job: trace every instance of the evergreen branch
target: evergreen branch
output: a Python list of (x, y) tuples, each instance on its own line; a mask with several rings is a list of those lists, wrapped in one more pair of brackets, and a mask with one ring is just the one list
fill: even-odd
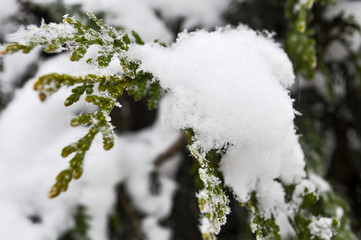
[(203, 189), (197, 194), (198, 202), (202, 216), (200, 229), (204, 240), (211, 240), (216, 239), (215, 235), (219, 233), (221, 226), (226, 223), (226, 217), (230, 212), (229, 203), (229, 199), (225, 192), (223, 185), (218, 172), (218, 156), (217, 151), (213, 150), (206, 153), (194, 146), (195, 135), (192, 129), (187, 129), (185, 132), (189, 142), (188, 149), (190, 150), (191, 154), (200, 164), (199, 171), (199, 175), (204, 185)]
[[(108, 150), (114, 146), (114, 137), (113, 128), (110, 122), (109, 114), (116, 104), (117, 99), (125, 90), (134, 95), (136, 100), (144, 97), (146, 90), (146, 85), (148, 78), (144, 78), (140, 81), (126, 77), (125, 75), (116, 75), (104, 76), (88, 75), (84, 77), (75, 77), (67, 75), (52, 74), (41, 77), (36, 83), (35, 87), (40, 93), (41, 97), (56, 91), (63, 86), (76, 86), (72, 89), (72, 93), (65, 101), (65, 106), (69, 106), (80, 99), (81, 95), (86, 94), (85, 101), (97, 106), (101, 109), (99, 111), (78, 116), (71, 120), (71, 126), (75, 127), (81, 125), (90, 125), (89, 132), (77, 142), (69, 145), (63, 149), (62, 156), (65, 157), (75, 152), (75, 156), (70, 161), (70, 167), (59, 174), (49, 194), (49, 197), (54, 197), (67, 190), (69, 184), (72, 179), (77, 179), (82, 175), (83, 169), (83, 161), (86, 153), (89, 149), (96, 135), (100, 132), (103, 138), (103, 149)], [(96, 83), (98, 84), (98, 92), (105, 92), (104, 96), (95, 94), (93, 89)]]
[[(106, 24), (101, 20), (96, 17), (93, 13), (87, 13), (87, 15), (96, 25), (100, 27), (103, 32), (107, 34), (107, 35), (115, 40), (117, 40), (121, 36), (117, 30), (113, 27)], [(125, 42), (128, 44), (131, 42)]]
[(160, 98), (161, 93), (161, 89), (162, 89), (159, 83), (159, 81), (152, 81), (149, 86), (149, 94), (148, 107), (150, 110), (155, 109), (158, 104), (158, 102)]
[[(82, 95), (86, 95), (84, 100), (96, 106), (100, 109), (94, 112), (78, 116), (71, 120), (71, 126), (75, 127), (81, 125), (90, 126), (87, 134), (76, 142), (65, 147), (62, 152), (63, 158), (73, 154), (69, 167), (57, 175), (56, 182), (50, 190), (49, 197), (54, 197), (67, 190), (69, 184), (72, 179), (78, 179), (83, 173), (83, 160), (95, 137), (98, 133), (102, 134), (104, 150), (110, 150), (114, 144), (114, 136), (113, 127), (110, 123), (110, 112), (117, 104), (117, 99), (125, 90), (137, 101), (146, 96), (149, 88), (149, 109), (155, 108), (161, 93), (160, 83), (154, 79), (152, 74), (138, 70), (139, 62), (128, 61), (120, 52), (128, 50), (131, 42), (127, 34), (119, 31), (96, 18), (94, 14), (88, 12), (88, 17), (99, 27), (100, 31), (95, 30), (84, 25), (76, 19), (65, 16), (62, 24), (51, 23), (47, 24), (42, 23), (41, 27), (30, 26), (13, 35), (13, 40), (19, 38), (19, 42), (12, 43), (2, 48), (1, 54), (10, 54), (20, 51), (27, 53), (38, 46), (44, 46), (45, 52), (52, 53), (70, 49), (71, 54), (70, 61), (77, 61), (82, 59), (90, 46), (95, 45), (100, 45), (97, 56), (93, 59), (87, 59), (86, 62), (101, 69), (109, 65), (115, 55), (119, 58), (123, 72), (112, 75), (101, 75), (89, 74), (85, 76), (75, 76), (54, 73), (41, 76), (35, 84), (34, 89), (38, 91), (40, 100), (44, 101), (49, 96), (63, 87), (72, 87), (71, 94), (66, 98), (64, 105), (69, 106), (79, 101)], [(132, 34), (138, 44), (145, 44), (134, 30)]]
[(137, 32), (133, 31), (132, 30), (132, 34), (135, 39), (137, 44), (142, 45), (144, 45), (144, 42), (143, 41)]
[(313, 77), (314, 71), (317, 65), (316, 48), (316, 43), (314, 39), (314, 31), (307, 28), (312, 18), (312, 13), (311, 11), (315, 1), (313, 0), (304, 1), (302, 0), (298, 1), (288, 0), (286, 6), (286, 18), (291, 22), (285, 44), (285, 49), (289, 56), (294, 66), (296, 72), (302, 72), (309, 77)]
[(279, 226), (277, 225), (274, 217), (272, 213), (272, 215), (270, 219), (266, 219), (261, 216), (258, 209), (256, 196), (255, 192), (253, 192), (249, 201), (248, 201), (246, 206), (247, 206), (249, 210), (252, 214), (252, 217), (250, 223), (250, 227), (252, 232), (256, 234), (256, 238), (258, 239), (271, 240), (281, 240), (281, 237), (279, 232), (280, 230)]

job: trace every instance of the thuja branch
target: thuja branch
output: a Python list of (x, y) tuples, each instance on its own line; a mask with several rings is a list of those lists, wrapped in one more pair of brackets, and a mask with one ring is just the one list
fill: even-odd
[(230, 212), (229, 199), (225, 192), (218, 168), (218, 154), (216, 150), (212, 150), (208, 152), (205, 152), (201, 149), (195, 146), (194, 142), (196, 138), (193, 129), (187, 129), (185, 133), (188, 139), (188, 148), (191, 154), (200, 164), (199, 173), (200, 178), (204, 185), (202, 190), (197, 195), (199, 205), (202, 216), (200, 229), (204, 240), (211, 240), (216, 239), (215, 235), (219, 233), (222, 225), (226, 224), (226, 217)]
[(257, 239), (268, 239), (281, 240), (281, 237), (279, 232), (280, 230), (279, 226), (276, 224), (275, 219), (273, 215), (270, 219), (266, 219), (262, 217), (259, 213), (257, 200), (255, 192), (253, 192), (250, 199), (247, 203), (246, 205), (249, 211), (252, 213), (252, 217), (250, 223), (250, 227), (252, 232), (256, 234)]
[[(45, 52), (54, 53), (69, 49), (71, 53), (70, 60), (77, 61), (83, 58), (91, 45), (98, 45), (98, 54), (93, 58), (86, 59), (87, 63), (101, 70), (106, 67), (115, 59), (120, 59), (119, 71), (111, 75), (100, 75), (90, 74), (83, 76), (75, 76), (55, 73), (41, 76), (35, 84), (33, 88), (39, 92), (39, 97), (43, 102), (49, 96), (64, 87), (70, 87), (72, 93), (65, 100), (64, 105), (69, 106), (79, 101), (81, 96), (85, 95), (85, 101), (96, 106), (99, 110), (75, 117), (70, 121), (73, 127), (84, 125), (89, 127), (88, 133), (76, 142), (65, 147), (62, 152), (63, 158), (73, 154), (68, 168), (59, 173), (54, 184), (49, 193), (49, 197), (56, 197), (62, 192), (67, 190), (69, 184), (72, 179), (77, 179), (82, 175), (84, 158), (97, 134), (101, 133), (103, 140), (103, 149), (108, 150), (114, 146), (114, 136), (113, 127), (110, 122), (110, 111), (118, 105), (117, 100), (125, 91), (137, 101), (149, 94), (148, 108), (152, 109), (156, 107), (161, 93), (161, 88), (158, 81), (149, 73), (139, 70), (139, 62), (127, 60), (122, 53), (128, 51), (131, 40), (126, 32), (121, 32), (97, 19), (94, 14), (88, 13), (89, 18), (94, 21), (100, 30), (95, 30), (84, 25), (74, 18), (65, 17), (62, 24), (42, 24), (40, 28), (31, 25), (17, 34), (22, 38), (16, 39), (17, 33), (13, 35), (15, 42), (8, 45), (0, 52), (4, 54), (10, 54), (20, 51), (27, 53), (38, 46), (45, 47)], [(144, 44), (139, 35), (133, 31), (132, 35), (136, 44)]]

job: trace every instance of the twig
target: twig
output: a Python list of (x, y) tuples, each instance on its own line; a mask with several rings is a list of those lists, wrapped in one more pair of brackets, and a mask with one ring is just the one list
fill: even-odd
[(121, 192), (119, 195), (119, 199), (125, 210), (131, 221), (131, 223), (133, 226), (137, 235), (140, 240), (144, 240), (146, 239), (142, 230), (140, 226), (140, 224), (128, 201), (124, 194)]
[(159, 166), (167, 160), (178, 152), (182, 150), (187, 144), (187, 142), (184, 134), (182, 134), (166, 151), (159, 155), (157, 157), (154, 161), (155, 166), (159, 167)]

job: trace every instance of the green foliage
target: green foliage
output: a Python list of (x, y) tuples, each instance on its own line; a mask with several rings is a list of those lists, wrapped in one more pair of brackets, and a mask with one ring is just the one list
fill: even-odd
[[(75, 152), (75, 156), (70, 161), (70, 168), (63, 171), (57, 176), (57, 182), (52, 188), (49, 194), (50, 197), (55, 197), (62, 191), (66, 191), (69, 183), (72, 178), (77, 179), (80, 177), (83, 171), (83, 160), (87, 151), (88, 151), (95, 136), (100, 132), (103, 137), (103, 146), (105, 150), (111, 149), (114, 144), (114, 137), (113, 128), (109, 121), (109, 115), (111, 111), (115, 106), (118, 98), (130, 85), (132, 79), (122, 77), (117, 75), (105, 76), (89, 75), (82, 77), (75, 77), (67, 75), (51, 74), (40, 77), (33, 87), (40, 92), (40, 98), (44, 100), (49, 95), (55, 92), (60, 88), (66, 86), (68, 87), (73, 86), (72, 93), (65, 101), (64, 105), (69, 106), (78, 101), (83, 94), (87, 95), (84, 100), (100, 108), (98, 111), (81, 115), (76, 117), (71, 120), (71, 126), (75, 127), (81, 125), (86, 125), (90, 127), (88, 133), (76, 143), (71, 144), (63, 149), (62, 156), (65, 157)], [(97, 84), (97, 89), (94, 89), (95, 84)], [(94, 94), (95, 90), (98, 94)]]
[(353, 234), (349, 227), (346, 215), (342, 218), (335, 212), (339, 212), (341, 208), (343, 213), (347, 213), (347, 204), (332, 191), (323, 192), (318, 195), (306, 187), (304, 188), (303, 193), (296, 193), (300, 196), (295, 196), (295, 185), (290, 186), (286, 187), (286, 199), (289, 203), (296, 198), (301, 197), (301, 204), (297, 208), (294, 216), (288, 219), (294, 230), (296, 235), (289, 239), (297, 239), (314, 240), (312, 239), (322, 240), (317, 236), (313, 235), (310, 230), (310, 224), (316, 222), (322, 218), (330, 222), (330, 226), (323, 226), (323, 230), (329, 228), (328, 230), (335, 234), (332, 239), (342, 239), (340, 233), (341, 232), (350, 237), (349, 239), (355, 239)]
[[(27, 53), (38, 46), (45, 46), (45, 52), (52, 53), (62, 51), (66, 45), (71, 48), (71, 61), (77, 61), (83, 58), (89, 47), (97, 44), (100, 48), (96, 59), (87, 59), (87, 63), (95, 66), (101, 69), (108, 66), (115, 56), (119, 58), (123, 72), (112, 75), (97, 75), (91, 74), (84, 76), (74, 76), (53, 73), (41, 76), (35, 84), (34, 89), (38, 91), (40, 99), (43, 100), (63, 87), (72, 87), (70, 96), (66, 98), (64, 105), (69, 106), (77, 102), (85, 94), (85, 101), (98, 107), (97, 111), (75, 117), (70, 121), (73, 127), (84, 125), (89, 127), (88, 133), (76, 142), (65, 147), (62, 152), (63, 158), (73, 154), (69, 167), (57, 175), (56, 181), (49, 193), (49, 197), (56, 197), (62, 192), (66, 191), (71, 180), (80, 178), (83, 171), (83, 161), (86, 153), (89, 149), (96, 135), (101, 132), (103, 139), (103, 146), (106, 151), (114, 146), (114, 136), (113, 127), (110, 123), (110, 112), (117, 104), (117, 100), (125, 91), (137, 101), (146, 96), (149, 88), (149, 109), (155, 109), (161, 94), (161, 88), (158, 81), (153, 78), (152, 74), (138, 70), (139, 63), (129, 61), (121, 55), (121, 51), (127, 51), (131, 42), (127, 34), (105, 24), (89, 12), (88, 17), (98, 26), (99, 30), (95, 30), (84, 25), (74, 18), (64, 17), (64, 25), (48, 24), (43, 24), (39, 30), (28, 29), (30, 36), (26, 39), (25, 44), (13, 43), (6, 46), (4, 54), (9, 54), (20, 51)], [(132, 34), (138, 44), (145, 44), (134, 30)]]
[[(300, 109), (302, 117), (296, 117), (296, 123), (302, 136), (300, 142), (304, 151), (308, 170), (324, 176), (328, 173), (328, 178), (332, 169), (326, 169), (335, 164), (328, 162), (323, 149), (331, 134), (337, 138), (348, 125), (357, 120), (348, 114), (359, 111), (350, 108), (349, 104), (360, 98), (356, 89), (361, 86), (358, 82), (360, 78), (359, 53), (355, 53), (351, 48), (350, 38), (351, 34), (359, 34), (360, 28), (351, 16), (347, 16), (343, 13), (326, 18), (325, 13), (328, 6), (335, 1), (321, 0), (315, 1), (313, 9), (301, 8), (302, 12), (293, 10), (298, 1), (288, 1), (287, 16), (291, 21), (289, 32), (286, 42), (286, 49), (294, 65), (296, 73), (311, 79), (317, 71), (324, 81), (327, 94), (324, 94), (317, 89), (311, 87), (303, 89), (299, 92), (297, 97), (303, 99), (296, 102), (296, 109)], [(312, 205), (308, 211), (316, 216), (326, 216), (332, 218), (340, 224), (334, 224), (334, 230), (338, 232), (332, 239), (357, 239), (350, 228), (350, 212), (347, 204), (331, 190), (320, 194), (319, 199), (316, 204)], [(303, 210), (296, 215), (293, 226), (297, 234), (297, 239), (313, 239), (307, 231), (302, 232), (308, 225), (311, 220), (310, 216), (306, 215), (306, 211)], [(342, 61), (324, 58), (326, 54), (335, 42), (343, 47), (347, 55)], [(335, 95), (335, 87), (340, 85), (340, 80), (344, 85), (345, 97)], [(297, 31), (297, 22), (303, 22), (306, 27), (304, 33)], [(312, 54), (317, 60), (317, 65), (315, 69), (309, 64)], [(342, 166), (347, 166), (347, 158), (342, 154)], [(314, 52), (308, 56), (303, 54)], [(342, 126), (340, 131), (339, 126)]]
[(200, 210), (203, 216), (201, 226), (202, 238), (205, 240), (212, 240), (216, 238), (215, 235), (219, 233), (221, 225), (226, 224), (226, 217), (230, 212), (228, 195), (227, 197), (221, 180), (222, 176), (218, 170), (219, 159), (217, 150), (212, 150), (206, 153), (201, 149), (195, 146), (196, 135), (192, 129), (187, 129), (185, 132), (189, 143), (188, 148), (193, 156), (199, 163), (199, 169), (198, 169), (200, 178), (203, 184), (203, 188), (197, 195)]
[[(17, 43), (9, 44), (1, 54), (9, 54), (20, 51), (27, 53), (39, 45), (45, 47), (45, 52), (52, 53), (60, 52), (68, 47), (71, 51), (70, 61), (77, 61), (83, 58), (91, 46), (95, 45), (99, 47), (98, 54), (95, 58), (88, 58), (86, 62), (100, 69), (107, 67), (113, 59), (118, 58), (123, 71), (112, 75), (99, 75), (73, 76), (53, 73), (40, 77), (33, 87), (39, 92), (39, 96), (42, 101), (63, 87), (71, 88), (71, 94), (66, 98), (64, 105), (69, 106), (77, 102), (83, 97), (87, 102), (97, 106), (98, 110), (75, 117), (71, 121), (71, 126), (76, 127), (82, 125), (89, 127), (88, 133), (76, 142), (65, 147), (62, 152), (63, 158), (72, 155), (69, 167), (61, 172), (56, 178), (56, 182), (49, 193), (49, 197), (55, 197), (67, 189), (71, 179), (77, 179), (82, 175), (84, 158), (97, 134), (101, 132), (104, 150), (110, 150), (114, 144), (114, 135), (109, 115), (112, 109), (117, 106), (117, 99), (125, 92), (137, 101), (149, 95), (148, 108), (155, 109), (162, 92), (161, 86), (151, 73), (139, 71), (140, 62), (127, 60), (121, 53), (128, 50), (132, 39), (136, 44), (143, 45), (143, 41), (137, 33), (132, 30), (130, 39), (127, 33), (119, 31), (96, 18), (94, 14), (88, 14), (89, 18), (93, 21), (97, 29), (87, 27), (74, 18), (64, 17), (64, 24), (65, 28), (61, 29), (56, 24), (43, 24), (40, 31), (29, 31), (30, 35), (23, 44)], [(203, 189), (197, 194), (199, 207), (202, 214), (202, 222), (206, 222), (208, 229), (202, 229), (202, 239), (215, 239), (220, 230), (221, 225), (226, 223), (226, 215), (230, 213), (229, 202), (222, 180), (222, 174), (218, 171), (220, 154), (221, 150), (214, 149), (207, 152), (197, 146), (197, 137), (191, 128), (185, 130), (189, 143), (188, 148), (193, 156), (199, 163), (198, 167), (201, 183)], [(332, 2), (327, 0), (303, 1), (294, 1), (288, 0), (286, 6), (286, 18), (290, 21), (285, 47), (294, 65), (296, 73), (312, 78), (318, 63), (320, 69), (324, 70), (326, 64), (322, 58), (324, 51), (318, 52), (318, 46), (317, 31), (311, 27), (313, 20), (312, 6), (325, 4)], [(333, 217), (332, 227), (338, 230), (338, 234), (334, 239), (356, 239), (349, 226), (347, 205), (332, 192), (321, 195), (321, 201), (317, 202), (318, 198), (316, 194), (305, 189), (299, 209), (289, 219), (296, 233), (298, 239), (319, 239), (312, 235), (308, 227), (314, 219), (313, 215)], [(323, 174), (324, 170), (322, 163), (322, 137), (316, 132), (316, 128), (310, 118), (299, 125), (307, 129), (301, 142), (305, 151), (306, 158), (312, 163), (309, 168), (315, 172)], [(267, 219), (260, 215), (255, 192), (247, 203), (248, 208), (252, 214), (251, 229), (258, 239), (281, 239), (280, 228), (276, 223), (275, 216)], [(73, 236), (63, 239), (87, 239), (86, 235), (87, 225), (84, 209), (80, 209), (76, 218), (76, 227), (65, 236)], [(351, 20), (346, 21), (342, 17), (333, 19), (329, 29), (335, 29), (344, 23), (347, 28), (360, 30)], [(131, 229), (138, 231), (139, 239), (142, 235), (126, 205), (124, 213), (132, 220)], [(285, 186), (287, 204), (292, 201), (295, 186)], [(120, 221), (124, 221), (120, 215), (113, 215), (111, 221), (113, 226), (118, 226)], [(329, 209), (335, 209), (341, 205), (344, 213), (339, 220), (338, 213)], [(347, 39), (336, 35), (329, 38), (336, 38), (342, 42), (346, 43)], [(161, 46), (166, 47), (165, 43), (155, 40)], [(121, 232), (118, 228), (114, 232)]]
[[(338, 220), (339, 224), (335, 229), (337, 233), (332, 239), (357, 239), (351, 228), (352, 215), (359, 216), (358, 200), (354, 189), (359, 181), (353, 175), (359, 176), (359, 165), (350, 163), (352, 159), (358, 161), (359, 157), (348, 155), (348, 140), (339, 142), (351, 129), (358, 129), (360, 120), (358, 110), (354, 107), (360, 98), (360, 81), (361, 77), (360, 66), (360, 53), (353, 50), (350, 35), (355, 34), (360, 34), (360, 27), (351, 15), (347, 16), (342, 12), (332, 17), (325, 17), (327, 8), (326, 3), (331, 1), (317, 1), (313, 11), (314, 17), (309, 26), (313, 28), (318, 66), (317, 70), (325, 84), (326, 94), (322, 92), (320, 88), (304, 88), (297, 94), (302, 97), (302, 101), (296, 101), (296, 109), (300, 109), (303, 115), (296, 118), (296, 123), (302, 136), (300, 142), (304, 151), (308, 169), (322, 176), (326, 176), (336, 185), (345, 180), (342, 192), (348, 191), (348, 199), (353, 205), (352, 212), (345, 200), (338, 196), (331, 190), (321, 193), (318, 202), (309, 210), (315, 215), (331, 217)], [(326, 58), (325, 54), (332, 51), (335, 43), (345, 51), (345, 56), (337, 56), (343, 59)], [(334, 147), (327, 146), (330, 137), (334, 137), (335, 143)], [(324, 151), (325, 147), (332, 150), (327, 157)], [(340, 176), (340, 172), (347, 173), (347, 181), (344, 176)], [(356, 220), (352, 227), (359, 228)], [(339, 156), (337, 155), (340, 150), (344, 152)], [(344, 92), (340, 94), (340, 87)]]
[(289, 56), (292, 62), (296, 72), (300, 72), (308, 77), (314, 77), (314, 70), (317, 65), (315, 42), (313, 38), (314, 32), (312, 29), (307, 28), (312, 18), (311, 10), (315, 0), (301, 1), (288, 0), (286, 4), (286, 12), (285, 10), (286, 17), (290, 22), (289, 29), (285, 44), (285, 49)]
[(350, 207), (347, 202), (335, 193), (331, 191), (328, 191), (320, 194), (320, 201), (318, 201), (314, 208), (314, 211), (318, 211), (320, 214), (330, 216), (339, 223), (337, 225), (335, 228), (337, 232), (333, 239), (338, 240), (348, 239), (351, 240), (356, 240), (357, 236), (353, 232), (350, 225), (351, 223), (350, 219), (351, 219), (350, 215), (351, 211)]
[[(316, 220), (315, 216), (319, 213), (313, 212), (312, 209), (319, 199), (318, 194), (317, 196), (314, 192), (310, 192), (306, 187), (303, 194), (299, 197), (302, 197), (302, 202), (295, 213), (294, 217), (289, 217), (289, 221), (293, 228), (295, 232), (296, 237), (291, 239), (302, 239), (309, 240), (316, 239), (320, 240), (318, 237), (313, 235), (310, 231), (309, 226), (312, 222)], [(332, 219), (332, 231), (336, 231), (335, 230), (339, 222), (335, 219)]]
[(257, 204), (256, 194), (252, 193), (250, 200), (247, 202), (247, 206), (249, 210), (252, 214), (252, 217), (250, 223), (250, 227), (252, 232), (256, 234), (256, 238), (258, 239), (267, 240), (281, 240), (281, 237), (279, 233), (280, 228), (279, 227), (276, 223), (273, 214), (270, 219), (266, 219), (260, 216)]
[(319, 198), (318, 197), (315, 193), (311, 192), (310, 193), (306, 192), (303, 198), (303, 201), (301, 207), (302, 208), (306, 209), (309, 208), (317, 202)]
[(148, 103), (148, 107), (150, 110), (155, 108), (158, 104), (159, 98), (160, 100), (161, 91), (161, 87), (158, 81), (154, 81), (150, 83), (149, 88), (149, 98), (150, 96)]
[(292, 221), (290, 221), (298, 239), (311, 240), (312, 238), (312, 236), (308, 228), (308, 225), (313, 221), (308, 218), (303, 216), (301, 212), (298, 212)]
[(140, 37), (138, 33), (133, 30), (132, 33), (132, 34), (135, 39), (137, 44), (142, 45), (144, 45), (144, 43)]

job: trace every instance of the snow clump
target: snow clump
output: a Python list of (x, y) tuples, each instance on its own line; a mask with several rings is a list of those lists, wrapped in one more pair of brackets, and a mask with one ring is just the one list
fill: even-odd
[(332, 219), (328, 218), (320, 218), (316, 220), (315, 220), (308, 225), (308, 227), (312, 235), (313, 236), (323, 240), (330, 240), (333, 235), (332, 229), (333, 221)]
[[(140, 68), (144, 71), (151, 72), (168, 92), (169, 101), (164, 106), (162, 118), (164, 132), (173, 132), (182, 129), (192, 128), (195, 133), (194, 147), (207, 151), (228, 146), (227, 150), (221, 161), (221, 170), (224, 175), (225, 183), (231, 187), (240, 202), (245, 202), (250, 199), (250, 194), (255, 190), (262, 204), (259, 204), (259, 212), (267, 219), (273, 214), (277, 220), (277, 216), (283, 219), (288, 209), (284, 200), (284, 189), (274, 180), (278, 178), (286, 184), (297, 184), (305, 177), (303, 153), (295, 133), (293, 120), (295, 113), (287, 88), (293, 84), (295, 78), (292, 65), (284, 51), (271, 39), (270, 34), (256, 32), (242, 25), (236, 28), (227, 27), (220, 28), (213, 32), (199, 31), (180, 34), (175, 44), (167, 48), (152, 43), (141, 46), (133, 45), (127, 56), (133, 60), (141, 59)], [(268, 198), (269, 192), (273, 192), (272, 198)]]

